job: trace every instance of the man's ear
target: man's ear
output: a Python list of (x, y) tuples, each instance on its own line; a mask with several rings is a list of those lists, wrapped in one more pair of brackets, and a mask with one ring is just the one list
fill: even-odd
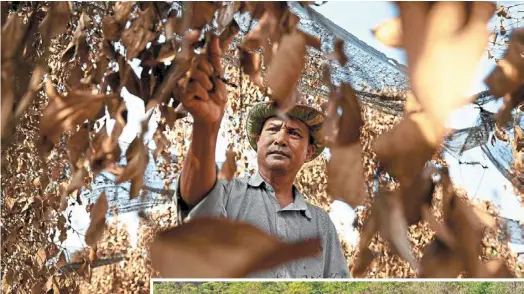
[(255, 151), (258, 151), (258, 147), (260, 136), (259, 134), (256, 138), (256, 139), (257, 150)]
[(306, 162), (311, 161), (314, 153), (315, 153), (316, 149), (316, 146), (313, 144), (309, 144), (307, 150), (306, 158)]

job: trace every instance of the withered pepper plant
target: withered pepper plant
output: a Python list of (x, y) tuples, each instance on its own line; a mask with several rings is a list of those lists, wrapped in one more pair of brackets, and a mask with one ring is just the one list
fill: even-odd
[[(502, 24), (490, 39), (485, 27), (491, 18), (510, 19), (509, 8), (488, 3), (399, 3), (400, 16), (373, 29), (374, 35), (386, 45), (406, 49), (411, 90), (375, 93), (383, 99), (399, 96), (404, 105), (403, 116), (389, 115), (361, 102), (351, 84), (334, 85), (331, 79), (331, 66), (352, 64), (344, 53), (344, 40), (336, 39), (333, 52), (321, 52), (321, 39), (297, 29), (300, 18), (291, 12), (286, 2), (8, 2), (2, 2), (2, 119), (1, 126), (2, 242), (2, 291), (6, 293), (100, 293), (149, 292), (150, 277), (208, 277), (235, 278), (318, 252), (317, 239), (289, 245), (249, 225), (221, 219), (198, 219), (178, 224), (174, 204), (163, 205), (161, 210), (141, 211), (137, 246), (132, 248), (125, 224), (115, 217), (108, 223), (106, 213), (117, 210), (104, 192), (85, 208), (91, 222), (84, 238), (88, 247), (71, 255), (63, 245), (69, 234), (76, 234), (69, 214), (65, 214), (69, 205), (87, 205), (81, 191), (90, 190), (92, 181), (103, 171), (114, 174), (117, 183), (131, 182), (130, 199), (140, 197), (148, 164), (153, 160), (167, 187), (176, 179), (189, 144), (192, 120), (176, 98), (184, 94), (192, 71), (202, 58), (217, 58), (207, 51), (211, 38), (218, 36), (222, 53), (223, 76), (215, 77), (226, 81), (229, 97), (222, 131), (230, 143), (219, 177), (224, 179), (253, 174), (256, 170), (248, 155), (250, 148), (244, 137), (245, 117), (252, 104), (269, 99), (277, 102), (282, 115), (297, 102), (322, 107), (328, 115), (322, 134), (332, 156), (323, 155), (303, 168), (295, 182), (310, 202), (329, 211), (332, 200), (340, 200), (359, 208), (354, 225), (360, 232), (360, 242), (355, 248), (343, 243), (353, 277), (385, 278), (442, 277), (506, 278), (523, 276), (524, 267), (509, 250), (497, 210), (488, 202), (473, 204), (462, 189), (453, 185), (441, 153), (441, 142), (448, 131), (443, 125), (451, 112), (472, 100), (461, 97), (473, 80), (475, 66), (486, 51), (500, 61), (485, 81), (493, 94), (505, 100), (497, 118), (498, 125), (507, 122), (513, 109), (522, 109), (524, 62), (522, 28), (508, 33)], [(121, 92), (123, 88), (143, 101), (145, 108), (160, 117), (152, 139), (157, 147), (151, 160), (145, 138), (150, 117), (142, 122), (141, 132), (123, 152), (117, 140), (130, 119)], [(517, 126), (512, 144), (515, 174), (522, 174), (523, 131)], [(235, 17), (239, 13), (252, 19), (248, 31), (242, 31)], [(190, 45), (186, 37), (199, 32), (199, 41)], [(135, 61), (143, 69), (137, 74), (130, 63)], [(315, 2), (299, 2), (307, 10)], [(501, 46), (494, 36), (508, 39)], [(116, 121), (110, 132), (106, 121)], [(166, 264), (173, 257), (181, 262)], [(123, 156), (127, 164), (118, 164)]]

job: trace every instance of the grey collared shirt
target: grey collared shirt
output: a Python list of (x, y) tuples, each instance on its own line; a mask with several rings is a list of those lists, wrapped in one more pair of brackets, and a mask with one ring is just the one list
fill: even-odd
[(258, 172), (250, 178), (235, 178), (230, 182), (223, 180), (217, 179), (216, 184), (204, 199), (192, 208), (188, 207), (180, 197), (179, 191), (180, 187), (178, 182), (176, 187), (177, 195), (176, 200), (179, 220), (199, 216), (221, 216), (251, 224), (288, 242), (295, 242), (314, 237), (320, 236), (323, 250), (322, 254), (316, 257), (297, 260), (266, 271), (256, 273), (249, 278), (349, 278), (348, 268), (335, 227), (326, 211), (307, 202), (297, 188), (293, 185), (294, 201), (282, 209), (270, 184), (264, 181)]

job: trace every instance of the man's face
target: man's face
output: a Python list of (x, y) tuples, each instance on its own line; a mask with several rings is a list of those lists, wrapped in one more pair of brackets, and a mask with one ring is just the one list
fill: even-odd
[(315, 146), (309, 144), (309, 131), (307, 127), (303, 122), (296, 120), (291, 120), (285, 121), (279, 118), (274, 117), (266, 120), (263, 127), (260, 135), (257, 141), (257, 156), (259, 165), (263, 165), (269, 170), (291, 172), (298, 172), (302, 166), (306, 161), (310, 160), (315, 150)]

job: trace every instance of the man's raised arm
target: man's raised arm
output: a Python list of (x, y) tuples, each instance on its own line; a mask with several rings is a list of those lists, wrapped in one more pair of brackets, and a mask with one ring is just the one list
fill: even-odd
[[(204, 58), (193, 72), (187, 88), (187, 92), (181, 101), (184, 107), (194, 118), (191, 143), (179, 178), (180, 196), (187, 205), (192, 206), (200, 202), (213, 187), (217, 179), (215, 157), (216, 142), (227, 99), (227, 94), (225, 86), (221, 80), (222, 74), (221, 61), (221, 50), (219, 46), (218, 38), (214, 38), (210, 43), (208, 54), (209, 58)], [(191, 44), (195, 43), (200, 35), (200, 31), (193, 31), (186, 34), (185, 41)]]

